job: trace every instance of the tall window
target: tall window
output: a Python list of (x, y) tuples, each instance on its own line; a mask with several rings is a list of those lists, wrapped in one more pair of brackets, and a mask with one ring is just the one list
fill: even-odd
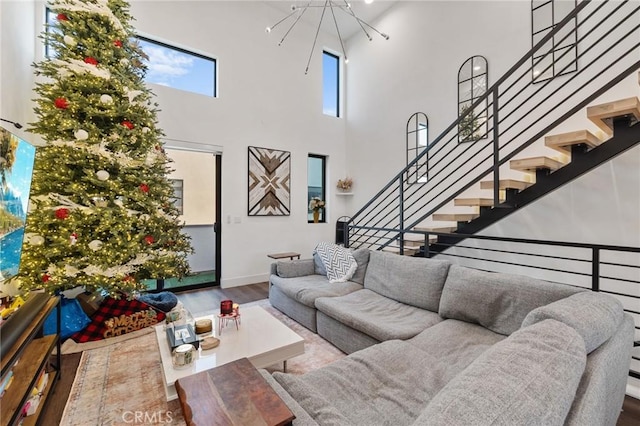
[[(308, 196), (307, 205), (308, 207), (312, 199), (312, 198), (316, 197), (326, 202), (326, 157), (321, 155), (309, 154), (308, 157)], [(320, 210), (320, 215), (319, 222), (326, 222), (326, 208)], [(308, 222), (313, 222), (313, 212), (309, 207), (308, 210)]]
[(458, 77), (458, 114), (462, 119), (458, 126), (459, 142), (471, 142), (486, 138), (487, 132), (487, 104), (486, 100), (475, 107), (473, 111), (469, 112), (473, 103), (485, 94), (487, 90), (488, 80), (488, 73), (487, 60), (481, 56), (474, 56), (465, 61), (459, 70)]
[(340, 117), (340, 95), (340, 66), (339, 68), (340, 61), (338, 56), (323, 50), (323, 114), (336, 117)]
[[(417, 112), (411, 116), (407, 123), (406, 133), (407, 155), (407, 166), (415, 159), (427, 148), (429, 135), (428, 132), (428, 117), (423, 112)], [(419, 160), (407, 170), (407, 183), (426, 183), (428, 179), (428, 157), (426, 156)]]
[[(533, 81), (537, 82), (549, 79), (556, 76), (577, 71), (577, 21), (573, 19), (538, 50), (533, 58)], [(535, 46), (539, 42), (561, 22), (576, 6), (576, 1), (562, 0), (532, 0), (531, 4), (532, 10), (532, 45)]]

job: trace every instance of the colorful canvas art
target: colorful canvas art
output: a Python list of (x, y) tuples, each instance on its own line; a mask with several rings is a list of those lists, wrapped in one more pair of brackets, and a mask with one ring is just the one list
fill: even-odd
[(249, 175), (248, 186), (248, 216), (288, 216), (290, 212), (290, 152), (249, 146), (248, 151), (248, 171)]
[(17, 274), (19, 266), (26, 219), (29, 195), (33, 171), (33, 166), (35, 155), (35, 147), (0, 126), (0, 253), (0, 281)]

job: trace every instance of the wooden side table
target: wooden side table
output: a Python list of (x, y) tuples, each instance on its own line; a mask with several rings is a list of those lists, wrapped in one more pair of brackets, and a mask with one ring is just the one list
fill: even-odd
[(202, 425), (230, 426), (235, 425), (250, 426), (255, 425), (268, 426), (291, 425), (295, 417), (287, 406), (246, 357), (216, 368), (178, 379), (175, 386), (186, 423), (191, 426)]
[(269, 258), (278, 259), (290, 258), (290, 260), (294, 260), (294, 257), (297, 257), (297, 259), (300, 259), (300, 253), (292, 252), (285, 252), (283, 253), (279, 253), (269, 254), (267, 255)]

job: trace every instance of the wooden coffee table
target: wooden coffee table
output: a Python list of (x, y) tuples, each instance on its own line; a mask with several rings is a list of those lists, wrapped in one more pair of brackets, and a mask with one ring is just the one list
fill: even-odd
[(213, 369), (180, 379), (175, 384), (185, 420), (188, 425), (205, 425), (228, 426), (234, 425), (249, 426), (255, 425), (265, 426), (290, 425), (295, 417), (291, 411), (248, 359), (244, 358)]
[(241, 304), (240, 309), (242, 321), (238, 329), (234, 326), (227, 326), (218, 336), (217, 323), (217, 313), (195, 319), (207, 318), (213, 321), (213, 332), (201, 336), (213, 335), (220, 339), (220, 345), (213, 349), (207, 350), (197, 349), (195, 361), (189, 366), (175, 369), (172, 364), (171, 352), (168, 345), (166, 332), (163, 325), (159, 325), (155, 328), (163, 369), (163, 379), (167, 401), (177, 399), (175, 384), (176, 380), (232, 362), (242, 358), (247, 358), (257, 368), (262, 368), (282, 362), (299, 355), (304, 354), (304, 339), (298, 335), (261, 307), (243, 307)]

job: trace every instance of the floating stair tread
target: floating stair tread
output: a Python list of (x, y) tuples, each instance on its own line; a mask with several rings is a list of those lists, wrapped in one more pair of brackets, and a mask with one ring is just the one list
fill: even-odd
[(479, 217), (479, 214), (464, 214), (457, 213), (453, 214), (433, 214), (433, 221), (445, 221), (464, 222), (468, 222), (475, 219)]
[(565, 165), (561, 162), (553, 159), (549, 157), (543, 156), (537, 156), (539, 157), (534, 157), (512, 160), (510, 162), (510, 169), (526, 172), (535, 172), (539, 169), (548, 169), (554, 171), (564, 166)]
[[(510, 179), (504, 180), (499, 180), (499, 189), (503, 190), (506, 189), (516, 189), (521, 191), (534, 184), (530, 182), (521, 181)], [(494, 186), (494, 181), (480, 181), (481, 189), (487, 189), (492, 190)]]
[[(493, 207), (493, 198), (458, 198), (454, 200), (454, 206), (469, 206), (473, 207), (477, 206), (484, 207)], [(504, 200), (500, 200), (501, 203)]]
[(545, 137), (545, 145), (550, 148), (554, 149), (563, 153), (571, 153), (571, 147), (575, 145), (579, 145), (583, 144), (587, 146), (591, 149), (599, 145), (603, 142), (599, 139), (588, 130), (582, 130), (555, 135)]
[(640, 121), (640, 100), (636, 97), (633, 97), (615, 101), (593, 106), (587, 108), (587, 117), (602, 130), (608, 135), (612, 135), (613, 129), (612, 118), (631, 115), (637, 120)]
[[(387, 246), (383, 248), (382, 247), (382, 251), (389, 252), (397, 254), (400, 254), (400, 250), (398, 246)], [(413, 248), (409, 248), (405, 247), (403, 255), (407, 256), (411, 256), (419, 251), (418, 247)]]
[(431, 232), (448, 233), (452, 233), (457, 230), (457, 227), (414, 227), (413, 229), (417, 231), (426, 232)]
[[(415, 248), (424, 245), (425, 239), (424, 235), (418, 235), (414, 234), (410, 236), (405, 236), (404, 240), (404, 244), (405, 248)], [(433, 235), (429, 235), (429, 243), (433, 243), (437, 241), (437, 236)]]

